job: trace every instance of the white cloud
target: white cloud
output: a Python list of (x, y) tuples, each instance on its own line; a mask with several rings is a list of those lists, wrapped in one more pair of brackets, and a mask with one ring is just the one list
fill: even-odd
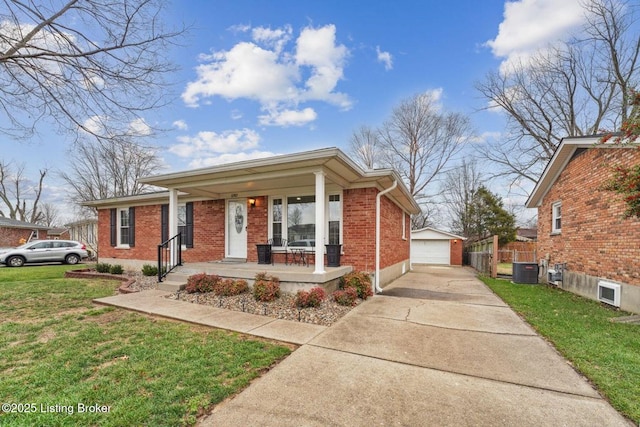
[(333, 92), (339, 80), (343, 79), (343, 69), (349, 50), (343, 45), (336, 45), (335, 35), (336, 29), (334, 25), (329, 25), (316, 29), (308, 27), (303, 30), (298, 38), (295, 57), (298, 66), (311, 66), (311, 75), (305, 84), (307, 90), (301, 98), (308, 100), (322, 100), (339, 106), (344, 109), (349, 109), (352, 104), (347, 95), (337, 92)]
[(495, 39), (487, 41), (486, 46), (490, 47), (495, 56), (504, 59), (500, 69), (503, 73), (508, 71), (509, 67), (521, 60), (525, 65), (534, 53), (559, 41), (564, 40), (585, 21), (585, 15), (581, 0), (521, 0), (505, 3), (504, 19), (499, 27), (498, 34)]
[(297, 70), (292, 64), (280, 63), (275, 52), (263, 49), (253, 43), (243, 42), (236, 45), (229, 51), (215, 53), (207, 58), (212, 59), (211, 63), (199, 65), (196, 69), (198, 77), (196, 81), (188, 84), (182, 95), (184, 102), (191, 107), (197, 107), (202, 99), (217, 96), (221, 96), (228, 99), (248, 98), (264, 103), (276, 101), (281, 102), (298, 97), (295, 82), (298, 78)]
[(252, 36), (254, 41), (260, 44), (261, 43), (266, 46), (273, 47), (276, 53), (280, 54), (286, 44), (290, 41), (293, 32), (290, 25), (286, 25), (285, 27), (279, 29), (273, 30), (269, 28), (261, 27), (257, 27), (252, 30)]
[[(293, 37), (293, 32), (290, 26), (275, 29), (260, 27), (255, 28), (251, 31), (252, 41), (239, 42), (227, 51), (215, 51), (210, 54), (199, 56), (203, 63), (196, 67), (197, 78), (187, 85), (181, 97), (188, 107), (197, 107), (208, 102), (210, 98), (218, 96), (231, 100), (244, 98), (260, 102), (262, 110), (277, 111), (291, 115), (291, 111), (298, 112), (294, 121), (300, 121), (301, 111), (306, 119), (311, 117), (311, 110), (298, 108), (299, 104), (312, 101), (321, 101), (346, 109), (351, 108), (352, 102), (346, 94), (336, 91), (337, 83), (344, 78), (344, 68), (349, 52), (345, 46), (336, 43), (336, 29), (333, 24), (318, 28), (305, 27), (295, 41), (295, 50), (286, 49)], [(283, 126), (291, 125), (291, 120), (282, 120)], [(275, 124), (279, 121), (270, 120)], [(265, 120), (264, 115), (259, 120)]]
[(203, 158), (196, 158), (188, 165), (193, 168), (198, 168), (242, 161), (270, 157), (276, 155), (275, 153), (264, 151), (259, 151), (255, 151), (230, 154), (225, 154)]
[(317, 113), (311, 108), (308, 107), (302, 110), (294, 110), (270, 111), (266, 114), (258, 117), (261, 125), (270, 126), (279, 126), (283, 127), (296, 126), (301, 126), (314, 121), (317, 117)]
[(188, 126), (185, 120), (180, 119), (173, 122), (173, 126), (180, 130), (188, 130)]
[(381, 51), (379, 46), (376, 46), (377, 59), (379, 63), (380, 62), (383, 63), (385, 67), (385, 70), (391, 70), (393, 67), (393, 60), (392, 56), (389, 52)]
[(475, 137), (470, 139), (469, 142), (474, 143), (481, 144), (491, 140), (493, 141), (497, 140), (502, 136), (502, 132), (496, 131), (485, 131)]
[(174, 145), (169, 148), (170, 152), (181, 157), (205, 158), (214, 155), (238, 152), (257, 148), (261, 137), (254, 131), (249, 129), (242, 129), (240, 130), (230, 130), (220, 133), (209, 131), (198, 132), (195, 136), (184, 136), (178, 137), (179, 144)]
[(147, 136), (152, 134), (152, 130), (150, 126), (146, 122), (143, 118), (138, 118), (129, 123), (129, 134), (135, 136)]

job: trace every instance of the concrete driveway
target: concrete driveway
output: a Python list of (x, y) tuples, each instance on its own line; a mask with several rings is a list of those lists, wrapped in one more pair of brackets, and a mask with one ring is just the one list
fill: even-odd
[(418, 426), (426, 425), (601, 426), (628, 426), (633, 425), (620, 415), (553, 349), (467, 269), (452, 267), (418, 267), (384, 289), (383, 293), (358, 306), (337, 323), (301, 347), (285, 360), (234, 398), (218, 406), (201, 426), (259, 425), (264, 426)]

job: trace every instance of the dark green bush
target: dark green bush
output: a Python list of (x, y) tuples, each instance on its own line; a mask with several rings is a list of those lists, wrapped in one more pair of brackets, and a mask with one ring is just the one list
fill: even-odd
[(142, 274), (145, 276), (156, 276), (158, 273), (158, 267), (150, 264), (144, 264), (142, 268)]
[(124, 270), (124, 269), (122, 265), (115, 264), (117, 265), (111, 265), (109, 269), (109, 273), (118, 275), (123, 274)]
[(111, 265), (107, 263), (97, 263), (96, 266), (96, 271), (99, 273), (109, 273), (111, 268)]

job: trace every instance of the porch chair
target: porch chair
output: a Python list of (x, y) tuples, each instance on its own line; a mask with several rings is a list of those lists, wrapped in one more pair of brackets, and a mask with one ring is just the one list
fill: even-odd
[(273, 254), (285, 254), (285, 265), (289, 264), (288, 263), (288, 256), (287, 239), (279, 238), (271, 238), (266, 242), (271, 246), (271, 250), (272, 258), (271, 256), (272, 266), (274, 263), (274, 259)]

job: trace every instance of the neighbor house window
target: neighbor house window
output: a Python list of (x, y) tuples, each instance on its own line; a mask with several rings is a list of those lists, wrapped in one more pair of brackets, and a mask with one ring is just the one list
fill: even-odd
[(560, 233), (561, 231), (561, 221), (562, 217), (561, 208), (561, 202), (557, 202), (552, 204), (552, 233)]

